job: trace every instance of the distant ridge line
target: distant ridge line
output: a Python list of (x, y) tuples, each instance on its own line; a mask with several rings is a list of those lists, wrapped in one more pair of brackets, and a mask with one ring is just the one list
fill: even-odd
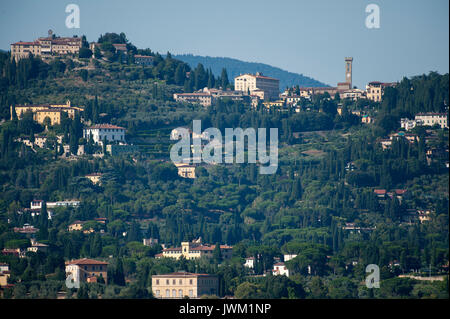
[(328, 87), (328, 85), (305, 75), (291, 72), (267, 64), (256, 62), (248, 62), (232, 58), (222, 57), (201, 56), (190, 54), (172, 54), (173, 58), (177, 59), (189, 64), (194, 69), (200, 62), (206, 69), (210, 68), (215, 76), (220, 76), (222, 68), (226, 68), (230, 82), (232, 82), (235, 77), (241, 74), (248, 73), (256, 74), (256, 72), (260, 72), (267, 76), (276, 78), (280, 80), (280, 90), (297, 85), (301, 87)]

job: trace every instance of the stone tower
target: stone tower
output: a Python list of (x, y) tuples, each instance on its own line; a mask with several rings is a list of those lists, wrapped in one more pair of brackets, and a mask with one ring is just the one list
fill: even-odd
[(351, 57), (346, 57), (345, 60), (345, 82), (349, 83), (350, 85), (350, 89), (353, 88), (352, 83), (352, 64), (353, 58)]

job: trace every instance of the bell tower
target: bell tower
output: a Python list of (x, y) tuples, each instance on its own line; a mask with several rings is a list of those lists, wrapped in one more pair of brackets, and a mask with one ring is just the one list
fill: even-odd
[(346, 57), (345, 60), (345, 82), (349, 83), (351, 89), (353, 88), (352, 83), (352, 65), (353, 57)]

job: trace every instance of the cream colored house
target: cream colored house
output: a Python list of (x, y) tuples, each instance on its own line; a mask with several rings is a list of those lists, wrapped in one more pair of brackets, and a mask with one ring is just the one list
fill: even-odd
[(155, 275), (152, 276), (152, 293), (156, 298), (165, 299), (180, 299), (185, 297), (194, 298), (198, 298), (203, 295), (218, 295), (218, 277), (214, 275), (183, 272), (176, 272), (171, 274)]
[(420, 113), (416, 114), (415, 119), (416, 123), (420, 123), (419, 125), (429, 126), (433, 126), (437, 124), (442, 128), (448, 128), (447, 114), (445, 113)]
[(101, 183), (101, 179), (102, 175), (101, 173), (93, 173), (91, 174), (85, 175), (86, 178), (90, 180), (93, 184), (98, 185), (102, 184)]
[(244, 74), (236, 77), (234, 81), (234, 85), (235, 91), (240, 91), (254, 95), (258, 95), (260, 89), (264, 94), (262, 99), (267, 100), (273, 99), (277, 99), (279, 95), (279, 80), (277, 79), (265, 76), (258, 72), (259, 73), (253, 74)]
[(213, 96), (209, 93), (196, 92), (194, 93), (175, 93), (173, 96), (174, 100), (178, 102), (183, 102), (194, 103), (199, 104), (205, 107), (211, 106), (213, 101)]
[[(195, 259), (203, 257), (212, 257), (216, 245), (204, 245), (200, 243), (188, 242), (182, 242), (180, 247), (169, 248), (165, 248), (161, 254), (156, 255), (157, 258), (166, 257), (170, 258), (179, 259), (183, 256), (186, 259)], [(233, 247), (226, 245), (220, 245), (221, 254), (223, 258), (227, 259), (232, 257), (232, 251)]]
[(180, 164), (175, 164), (177, 167), (178, 171), (178, 175), (184, 178), (192, 178), (192, 179), (196, 178), (195, 171), (195, 165), (192, 165), (184, 163), (178, 163)]
[(68, 230), (69, 232), (72, 231), (79, 231), (83, 230), (83, 226), (84, 222), (82, 221), (76, 221), (74, 222), (68, 226)]
[(46, 253), (48, 250), (48, 248), (49, 246), (45, 244), (36, 242), (34, 239), (31, 239), (31, 246), (27, 248), (27, 251), (37, 253), (38, 251)]
[(348, 89), (350, 90), (346, 90), (341, 93), (340, 94), (340, 98), (343, 99), (349, 99), (353, 101), (356, 101), (362, 98), (366, 98), (366, 93), (364, 90), (358, 89)]
[(107, 284), (107, 269), (108, 263), (92, 259), (83, 258), (83, 259), (74, 260), (65, 262), (65, 267), (66, 275), (72, 274), (73, 278), (78, 278), (80, 282), (95, 282), (96, 280), (95, 278), (103, 277), (103, 278)]

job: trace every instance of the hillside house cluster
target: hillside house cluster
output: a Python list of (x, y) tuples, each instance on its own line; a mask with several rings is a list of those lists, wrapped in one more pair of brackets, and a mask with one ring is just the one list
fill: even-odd
[(18, 62), (20, 59), (29, 57), (30, 55), (42, 57), (43, 59), (55, 56), (62, 56), (72, 54), (77, 54), (82, 46), (82, 39), (78, 37), (57, 37), (54, 35), (52, 30), (48, 30), (48, 37), (41, 37), (31, 42), (27, 42), (21, 41), (11, 44), (11, 58)]

